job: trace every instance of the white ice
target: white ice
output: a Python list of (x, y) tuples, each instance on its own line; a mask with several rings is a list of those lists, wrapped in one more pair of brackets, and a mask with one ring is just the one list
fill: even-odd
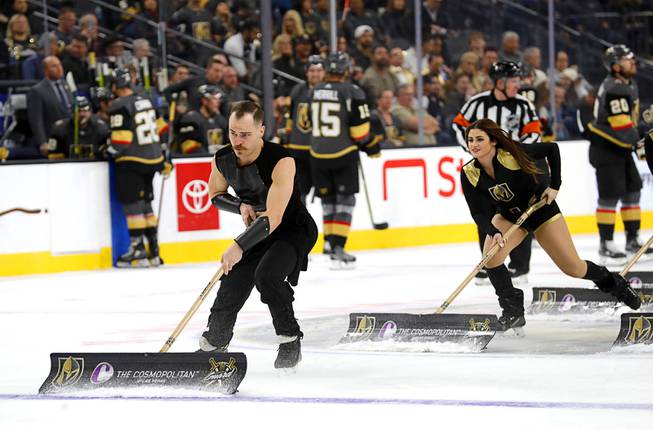
[[(295, 310), (304, 331), (303, 360), (295, 374), (279, 375), (273, 367), (277, 346), (268, 312), (255, 290), (238, 318), (231, 350), (246, 352), (249, 370), (236, 396), (185, 400), (176, 394), (162, 391), (159, 399), (138, 399), (138, 393), (125, 393), (133, 398), (80, 400), (43, 398), (35, 395), (49, 370), (49, 352), (157, 352), (216, 270), (216, 264), (166, 266), (153, 270), (134, 269), (85, 272), (0, 279), (0, 326), (2, 330), (0, 360), (0, 429), (48, 429), (223, 428), (234, 425), (244, 429), (385, 428), (499, 428), (550, 429), (573, 428), (600, 429), (644, 429), (653, 427), (653, 351), (649, 348), (610, 352), (619, 328), (619, 314), (579, 317), (564, 322), (557, 316), (528, 317), (525, 338), (496, 337), (482, 353), (346, 350), (335, 346), (347, 329), (349, 312), (433, 312), (480, 260), (477, 244), (467, 244), (359, 252), (357, 270), (333, 272), (325, 261), (315, 257), (296, 290)], [(534, 248), (529, 286), (589, 286), (588, 282), (562, 276), (540, 248)], [(499, 313), (492, 287), (468, 286), (446, 312)], [(204, 327), (215, 290), (173, 346), (172, 351), (194, 351)], [(597, 239), (594, 235), (574, 238), (582, 257), (596, 260)], [(653, 270), (653, 262), (642, 262), (634, 270)], [(531, 287), (525, 288), (526, 304), (531, 302)]]

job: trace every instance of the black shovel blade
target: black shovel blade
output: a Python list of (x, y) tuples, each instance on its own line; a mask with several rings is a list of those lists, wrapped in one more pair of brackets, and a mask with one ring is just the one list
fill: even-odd
[[(603, 310), (607, 308), (619, 305), (618, 301), (614, 296), (594, 288), (541, 287), (533, 287), (533, 300), (527, 311), (531, 314), (587, 314)], [(648, 307), (653, 305), (653, 288), (636, 288), (635, 290), (639, 295), (642, 301), (642, 306)]]
[(623, 347), (639, 345), (653, 345), (653, 313), (641, 313), (623, 313), (621, 316), (621, 324), (619, 333), (612, 347)]
[(380, 342), (384, 341), (407, 342), (449, 342), (466, 344), (476, 350), (483, 350), (492, 339), (497, 331), (501, 331), (500, 325), (496, 316), (488, 314), (417, 314), (395, 313), (351, 313), (348, 331), (340, 341), (341, 344), (365, 341)]
[(40, 394), (56, 395), (89, 390), (106, 389), (121, 389), (139, 387), (162, 387), (205, 390), (225, 394), (234, 394), (247, 373), (247, 361), (244, 353), (209, 353), (205, 352), (189, 353), (67, 353), (54, 353), (50, 354), (51, 366), (50, 373), (39, 390)]
[(374, 229), (379, 230), (383, 230), (388, 229), (389, 225), (387, 222), (382, 222), (384, 223), (377, 223), (373, 224)]

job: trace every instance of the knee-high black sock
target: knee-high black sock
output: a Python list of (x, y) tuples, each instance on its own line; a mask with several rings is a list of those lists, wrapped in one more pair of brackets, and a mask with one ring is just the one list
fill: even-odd
[(505, 314), (520, 316), (524, 314), (523, 301), (523, 292), (513, 286), (509, 271), (506, 266), (503, 264), (497, 267), (487, 269), (488, 276), (492, 284), (499, 299), (499, 304)]
[(591, 261), (585, 260), (587, 264), (587, 271), (583, 278), (584, 279), (590, 280), (594, 282), (602, 281), (606, 279), (606, 278), (610, 276), (610, 271), (606, 267), (597, 265)]

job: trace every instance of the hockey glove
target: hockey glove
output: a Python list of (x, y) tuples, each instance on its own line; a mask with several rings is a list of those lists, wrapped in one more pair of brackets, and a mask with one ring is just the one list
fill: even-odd
[(645, 143), (645, 139), (640, 139), (636, 144), (634, 148), (634, 150), (640, 160), (646, 160)]
[(170, 175), (174, 167), (173, 168), (173, 164), (167, 161), (165, 162), (164, 162), (162, 171), (161, 172), (164, 178), (168, 179)]

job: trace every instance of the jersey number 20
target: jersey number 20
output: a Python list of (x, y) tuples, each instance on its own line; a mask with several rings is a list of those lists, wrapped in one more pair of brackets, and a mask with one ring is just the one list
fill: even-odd
[(338, 114), (340, 111), (341, 107), (340, 103), (330, 102), (314, 102), (311, 104), (312, 118), (312, 133), (314, 137), (337, 137), (341, 135), (341, 121)]
[(137, 112), (134, 118), (136, 125), (136, 132), (139, 145), (144, 145), (156, 143), (159, 143), (159, 137), (157, 133), (156, 114), (154, 110), (149, 110)]

